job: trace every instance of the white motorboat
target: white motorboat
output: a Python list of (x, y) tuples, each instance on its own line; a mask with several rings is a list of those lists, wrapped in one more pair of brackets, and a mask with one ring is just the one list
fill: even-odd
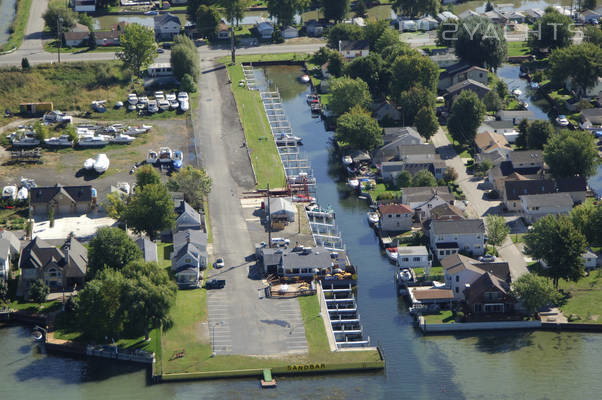
[(374, 225), (378, 224), (378, 223), (380, 219), (379, 214), (375, 212), (368, 212), (367, 215), (368, 220), (370, 224), (374, 224)]
[(147, 107), (148, 112), (152, 114), (158, 112), (159, 110), (156, 100), (149, 100)]
[(155, 100), (159, 101), (161, 100), (165, 100), (165, 95), (163, 91), (155, 91), (154, 94)]
[(127, 182), (118, 182), (116, 185), (117, 188), (125, 193), (129, 195), (131, 191), (131, 187), (129, 183)]
[(97, 156), (94, 163), (94, 170), (99, 173), (103, 173), (107, 171), (109, 167), (110, 163), (109, 159), (106, 154), (102, 153), (101, 153), (97, 155)]
[(342, 157), (342, 161), (344, 165), (351, 165), (353, 162), (352, 158), (350, 156), (346, 155), (347, 156)]
[(80, 147), (89, 148), (98, 148), (106, 146), (109, 142), (108, 141), (104, 136), (100, 135), (101, 136), (91, 136), (81, 137), (78, 142), (78, 146)]
[(132, 143), (135, 139), (134, 137), (124, 134), (119, 134), (114, 137), (110, 139), (109, 140), (110, 143), (117, 144), (128, 144)]
[(95, 159), (91, 158), (87, 158), (89, 159), (86, 159), (83, 165), (83, 168), (86, 170), (92, 170), (94, 167), (95, 163)]
[(159, 153), (159, 162), (162, 163), (172, 163), (172, 150), (168, 147), (161, 147)]
[(179, 171), (181, 168), (183, 164), (183, 154), (181, 151), (177, 150), (173, 151), (173, 166), (174, 170)]
[(129, 104), (128, 103), (127, 110), (130, 111), (136, 111), (137, 109), (137, 105)]
[(165, 98), (166, 100), (171, 102), (172, 100), (176, 100), (177, 97), (175, 93), (167, 93), (165, 96)]
[(351, 188), (356, 189), (359, 187), (359, 180), (358, 180), (354, 178), (348, 180), (348, 184)]
[(37, 185), (34, 179), (30, 178), (21, 177), (20, 181), (20, 185), (28, 189), (36, 188), (37, 186)]
[(136, 109), (139, 110), (144, 110), (147, 106), (147, 104), (141, 103), (140, 102), (136, 104)]
[(133, 93), (128, 95), (128, 103), (132, 105), (136, 105), (138, 102), (138, 98), (136, 94)]
[(189, 97), (187, 92), (179, 92), (177, 95), (177, 99), (179, 102), (184, 101), (189, 101)]
[(411, 271), (407, 268), (403, 268), (399, 270), (397, 274), (397, 278), (398, 282), (409, 282), (413, 280), (413, 277)]
[(165, 111), (169, 110), (170, 106), (170, 105), (169, 101), (168, 101), (164, 99), (158, 101), (158, 106), (160, 110)]
[(5, 199), (9, 199), (14, 200), (16, 199), (18, 190), (17, 191), (17, 186), (11, 185), (7, 186), (5, 186), (2, 191), (2, 198)]
[(138, 103), (144, 104), (148, 104), (149, 101), (148, 97), (144, 96), (142, 96), (138, 98)]
[(302, 142), (302, 138), (293, 135), (287, 134), (280, 134), (275, 137), (275, 141), (277, 145), (284, 146), (293, 146), (297, 144), (301, 144)]
[(386, 247), (385, 252), (387, 256), (391, 262), (396, 262), (398, 257), (397, 247), (391, 247), (391, 248), (387, 248)]
[(22, 201), (27, 200), (29, 195), (29, 192), (27, 188), (26, 187), (22, 187), (18, 190), (17, 194), (16, 199)]
[(173, 99), (174, 100), (169, 100), (169, 103), (170, 109), (175, 110), (175, 109), (179, 108), (179, 102), (177, 100)]
[(311, 79), (309, 75), (308, 74), (304, 74), (299, 78), (302, 83), (309, 83)]
[(569, 122), (565, 115), (558, 115), (557, 119), (556, 117), (556, 122), (559, 126), (564, 127), (568, 126), (569, 124)]
[(512, 94), (517, 97), (522, 95), (522, 91), (520, 89), (516, 88), (512, 90)]
[(156, 152), (151, 150), (148, 154), (147, 156), (146, 163), (149, 164), (155, 164), (158, 160), (158, 156)]
[(68, 135), (62, 135), (58, 137), (54, 137), (47, 139), (44, 140), (46, 146), (48, 147), (52, 147), (56, 148), (61, 147), (72, 147), (73, 143), (73, 142)]
[(189, 104), (188, 100), (181, 100), (180, 103), (180, 109), (184, 112), (188, 111), (189, 109)]
[(120, 101), (117, 101), (115, 104), (115, 108), (118, 109), (119, 109), (124, 106), (124, 103)]

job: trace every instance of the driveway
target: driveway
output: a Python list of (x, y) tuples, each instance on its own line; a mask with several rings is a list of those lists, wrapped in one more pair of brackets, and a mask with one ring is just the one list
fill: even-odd
[(208, 328), (217, 354), (271, 355), (290, 353), (307, 352), (307, 345), (299, 305), (297, 299), (276, 300), (263, 298), (264, 283), (255, 275), (254, 261), (247, 261), (254, 252), (254, 245), (249, 234), (240, 198), (241, 193), (254, 188), (254, 181), (248, 156), (242, 145), (244, 137), (232, 93), (227, 82), (226, 70), (214, 62), (205, 60), (201, 64), (201, 75), (199, 86), (201, 97), (198, 108), (194, 114), (194, 130), (200, 162), (206, 169), (213, 182), (212, 192), (209, 196), (209, 206), (214, 245), (214, 255), (224, 257), (226, 266), (222, 269), (210, 271), (209, 278), (226, 279), (225, 289), (209, 291), (207, 296), (208, 312)]
[(32, 237), (38, 237), (45, 240), (64, 239), (72, 232), (77, 239), (87, 239), (93, 236), (99, 228), (107, 226), (112, 226), (117, 222), (103, 213), (98, 211), (87, 214), (71, 216), (57, 217), (54, 222), (54, 226), (50, 228), (48, 217), (34, 217), (34, 223), (32, 233)]

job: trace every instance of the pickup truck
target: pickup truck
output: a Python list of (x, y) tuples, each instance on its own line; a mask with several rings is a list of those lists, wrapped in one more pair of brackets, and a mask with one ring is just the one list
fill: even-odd
[(205, 288), (208, 289), (220, 289), (225, 287), (226, 282), (225, 280), (221, 280), (214, 279), (207, 281), (205, 284)]

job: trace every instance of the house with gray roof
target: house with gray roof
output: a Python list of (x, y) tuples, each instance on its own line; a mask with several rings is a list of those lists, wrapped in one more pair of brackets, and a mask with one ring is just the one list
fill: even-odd
[(423, 222), (431, 218), (431, 210), (441, 205), (446, 204), (454, 205), (455, 199), (453, 194), (452, 194), (447, 186), (441, 186), (439, 187), (407, 187), (402, 190), (402, 203), (408, 205), (414, 212), (419, 221)]
[(94, 200), (92, 192), (92, 186), (88, 185), (76, 186), (63, 186), (59, 184), (49, 187), (39, 187), (30, 189), (30, 205), (33, 215), (48, 215), (49, 211), (53, 208), (55, 217), (72, 214), (84, 214), (91, 210)]
[(516, 301), (512, 295), (509, 283), (489, 272), (485, 272), (468, 287), (464, 291), (464, 308), (466, 313), (477, 316), (480, 314), (505, 314), (513, 312)]
[(513, 151), (508, 154), (508, 158), (512, 164), (512, 168), (516, 171), (523, 169), (532, 169), (536, 168), (540, 169), (544, 167), (543, 152), (542, 150), (522, 150), (518, 151)]
[(444, 271), (444, 280), (446, 287), (450, 289), (454, 294), (454, 298), (459, 301), (464, 300), (464, 290), (471, 285), (482, 275), (486, 273), (490, 273), (507, 282), (510, 283), (511, 279), (509, 264), (506, 262), (500, 262), (482, 263), (475, 259), (459, 254), (452, 254), (440, 260), (442, 266)]
[(181, 29), (181, 24), (180, 19), (176, 16), (170, 13), (161, 14), (154, 17), (154, 23), (155, 35), (158, 40), (172, 40), (175, 36), (179, 34)]
[(520, 207), (519, 214), (530, 224), (547, 215), (568, 215), (572, 209), (574, 204), (572, 197), (567, 193), (553, 193), (530, 195), (519, 195)]
[(182, 288), (197, 287), (200, 277), (200, 271), (206, 269), (208, 260), (207, 245), (207, 235), (203, 230), (189, 229), (174, 232), (173, 241), (174, 248), (171, 257), (171, 270), (175, 273), (178, 286)]
[(175, 223), (175, 231), (186, 230), (190, 229), (197, 230), (203, 230), (203, 225), (201, 215), (190, 205), (185, 201), (181, 201), (179, 206), (175, 208), (175, 212), (177, 216)]
[(157, 245), (151, 240), (147, 236), (142, 236), (135, 240), (136, 245), (142, 250), (144, 260), (147, 262), (158, 262), (158, 258)]
[(366, 40), (352, 40), (348, 41), (344, 40), (339, 40), (338, 46), (339, 54), (340, 52), (345, 59), (353, 59), (359, 57), (366, 57), (369, 53), (369, 42)]
[(412, 159), (434, 159), (436, 155), (435, 148), (432, 144), (424, 144), (422, 138), (414, 128), (408, 127), (403, 128), (385, 128), (385, 133), (383, 139), (383, 146), (376, 150), (372, 158), (373, 164), (377, 164), (389, 161), (409, 161)]
[(310, 278), (317, 274), (322, 275), (326, 274), (333, 265), (333, 262), (327, 249), (318, 247), (313, 248), (293, 249), (293, 251), (283, 252), (278, 270), (279, 275), (287, 277), (293, 277)]
[(516, 110), (501, 110), (496, 113), (496, 119), (504, 121), (512, 121), (513, 125), (517, 125), (524, 119), (531, 121), (539, 119), (535, 115), (533, 111), (523, 110), (524, 111)]
[(460, 252), (475, 255), (480, 255), (484, 254), (484, 244), (485, 228), (483, 220), (479, 219), (462, 219), (460, 220), (432, 220), (429, 229), (429, 239), (432, 252), (440, 259), (446, 256)]
[(530, 180), (508, 180), (504, 181), (503, 202), (504, 207), (509, 211), (520, 211), (521, 205), (520, 196), (530, 195), (547, 194), (556, 192), (556, 183), (550, 179), (537, 179), (533, 180), (529, 179)]
[(450, 108), (456, 98), (460, 93), (464, 91), (469, 90), (477, 94), (478, 98), (483, 98), (491, 89), (487, 85), (472, 79), (467, 79), (459, 82), (447, 88), (444, 96), (446, 100), (446, 103)]
[(486, 69), (461, 62), (451, 66), (441, 73), (439, 79), (437, 87), (439, 91), (444, 91), (453, 86), (461, 82), (469, 79), (478, 82), (487, 86), (488, 80), (488, 72)]

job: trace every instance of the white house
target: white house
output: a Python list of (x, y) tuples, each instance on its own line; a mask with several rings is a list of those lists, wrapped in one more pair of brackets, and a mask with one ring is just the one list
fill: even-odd
[(207, 234), (200, 230), (194, 230), (193, 229), (180, 231), (174, 234), (174, 249), (171, 256), (171, 270), (175, 273), (179, 288), (196, 287), (198, 283), (198, 278), (201, 270), (205, 269), (207, 265)]
[(602, 92), (602, 77), (599, 77), (597, 82), (592, 87), (588, 87), (584, 94), (581, 87), (575, 85), (571, 79), (567, 79), (565, 82), (565, 86), (568, 91), (572, 90), (583, 95), (588, 98), (600, 96)]
[(429, 259), (429, 254), (428, 249), (424, 246), (399, 246), (397, 251), (398, 255), (397, 262), (397, 266), (400, 268), (424, 268), (425, 274), (428, 275), (431, 264), (431, 262)]
[(597, 268), (598, 257), (595, 253), (588, 249), (582, 256), (584, 260), (584, 269), (589, 270)]
[(508, 282), (510, 281), (510, 273), (508, 263), (504, 262), (482, 263), (469, 257), (458, 254), (454, 254), (441, 259), (441, 264), (443, 268), (445, 277), (445, 285), (453, 292), (455, 300), (464, 300), (464, 290), (468, 287), (485, 273), (488, 272), (502, 280)]
[(357, 57), (366, 57), (369, 53), (369, 41), (365, 40), (343, 41), (340, 39), (338, 49), (345, 59), (353, 59)]
[(380, 227), (382, 232), (394, 232), (409, 231), (412, 227), (412, 217), (413, 213), (411, 208), (403, 204), (384, 204), (379, 206), (380, 218)]
[(436, 18), (440, 23), (453, 20), (458, 20), (458, 17), (452, 13), (448, 11), (444, 11), (438, 14), (437, 14)]
[(438, 25), (439, 25), (438, 21), (434, 18), (430, 16), (426, 16), (417, 21), (419, 30), (427, 31), (431, 31), (432, 30), (437, 29)]
[(0, 281), (7, 280), (10, 269), (11, 251), (11, 245), (9, 241), (4, 239), (0, 239)]
[(551, 215), (568, 215), (572, 209), (574, 203), (570, 193), (549, 193), (547, 194), (525, 195), (519, 195), (520, 203), (520, 207), (519, 214), (529, 223), (533, 223), (544, 216)]
[(166, 13), (154, 17), (154, 23), (155, 35), (158, 40), (171, 40), (175, 36), (179, 34), (181, 29), (181, 24), (180, 19), (176, 16), (170, 13)]
[(429, 233), (431, 249), (436, 256), (441, 258), (451, 254), (455, 254), (461, 251), (475, 255), (480, 255), (484, 254), (484, 243), (485, 229), (484, 222), (480, 219), (465, 219), (463, 220), (433, 220), (431, 223)]
[(172, 76), (173, 74), (172, 68), (170, 63), (153, 63), (155, 64), (151, 64), (147, 69), (147, 72), (149, 76), (153, 77), (166, 76)]
[(306, 29), (307, 35), (313, 37), (317, 37), (322, 36), (324, 29), (324, 27), (319, 23), (315, 20), (311, 20), (306, 23)]
[(402, 203), (408, 205), (418, 217), (421, 222), (430, 219), (431, 215), (430, 211), (434, 208), (443, 204), (448, 204), (453, 205), (454, 201), (454, 196), (446, 185), (440, 187), (412, 187), (404, 188), (402, 192)]
[(4, 230), (0, 230), (0, 239), (2, 240), (6, 240), (9, 242), (10, 246), (11, 255), (14, 256), (19, 254), (20, 252), (21, 247), (21, 243), (15, 234), (10, 231)]
[(299, 33), (297, 29), (291, 26), (286, 26), (282, 31), (282, 36), (284, 39), (288, 39), (295, 38), (299, 36)]
[(274, 31), (274, 27), (273, 26), (270, 22), (264, 21), (257, 24), (256, 28), (261, 39), (271, 39)]
[(416, 21), (412, 20), (401, 20), (399, 26), (401, 31), (417, 31), (419, 27), (418, 23)]

